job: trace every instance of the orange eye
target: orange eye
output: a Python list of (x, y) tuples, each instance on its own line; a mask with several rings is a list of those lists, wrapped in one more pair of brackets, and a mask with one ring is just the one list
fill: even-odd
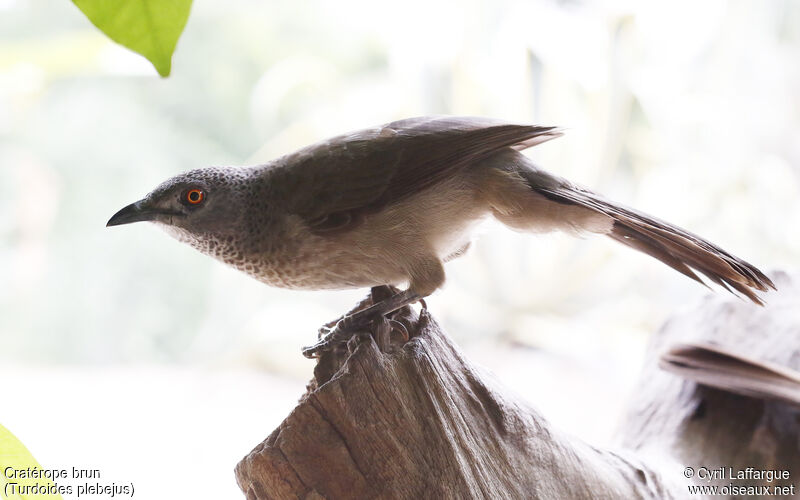
[(185, 198), (188, 203), (194, 205), (200, 204), (204, 200), (204, 196), (205, 196), (203, 191), (199, 189), (191, 189), (186, 193)]

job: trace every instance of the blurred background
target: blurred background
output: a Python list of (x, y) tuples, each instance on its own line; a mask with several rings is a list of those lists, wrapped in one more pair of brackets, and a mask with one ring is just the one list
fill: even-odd
[[(161, 80), (147, 61), (106, 39), (69, 1), (0, 0), (0, 421), (26, 444), (45, 467), (101, 468), (107, 481), (132, 482), (143, 498), (237, 498), (232, 466), (286, 417), (309, 380), (314, 363), (300, 356), (300, 347), (314, 342), (317, 327), (347, 311), (367, 291), (301, 292), (271, 289), (202, 255), (146, 224), (105, 229), (106, 219), (171, 175), (199, 166), (257, 164), (331, 135), (411, 116), (430, 114), (482, 115), (513, 121), (566, 127), (567, 135), (527, 153), (549, 170), (702, 235), (764, 269), (796, 269), (800, 243), (800, 4), (789, 0), (676, 2), (511, 0), (471, 1), (409, 0), (401, 5), (362, 0), (278, 2), (196, 0), (174, 57), (171, 77)], [(710, 292), (655, 261), (606, 240), (555, 235), (528, 237), (489, 223), (466, 256), (447, 265), (448, 283), (427, 302), (431, 311), (468, 354), (564, 429), (600, 446), (609, 443), (640, 366), (648, 336), (675, 311)]]

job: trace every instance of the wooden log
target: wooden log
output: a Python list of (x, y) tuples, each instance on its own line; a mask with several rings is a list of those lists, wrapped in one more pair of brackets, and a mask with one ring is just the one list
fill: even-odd
[[(652, 468), (632, 455), (597, 449), (559, 432), (536, 411), (503, 390), (493, 378), (471, 364), (425, 310), (418, 314), (408, 307), (373, 327), (371, 334), (353, 338), (345, 348), (321, 356), (306, 395), (279, 427), (236, 466), (236, 479), (248, 499), (339, 498), (671, 498), (674, 491)], [(408, 332), (411, 338), (406, 343), (403, 332)]]

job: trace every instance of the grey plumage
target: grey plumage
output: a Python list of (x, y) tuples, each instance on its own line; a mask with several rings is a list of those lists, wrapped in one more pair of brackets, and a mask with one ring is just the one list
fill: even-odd
[[(174, 236), (270, 285), (304, 289), (329, 289), (408, 283), (407, 299), (427, 296), (444, 282), (443, 261), (461, 254), (469, 243), (470, 229), (489, 215), (515, 229), (527, 231), (567, 230), (600, 233), (652, 256), (688, 276), (700, 281), (692, 269), (760, 304), (755, 292), (775, 286), (760, 270), (703, 239), (673, 225), (612, 202), (540, 169), (518, 151), (560, 136), (556, 128), (502, 123), (480, 118), (424, 117), (405, 120), (336, 137), (310, 146), (261, 166), (198, 169), (186, 172), (163, 183), (142, 200), (123, 209), (109, 221), (109, 226), (146, 219), (162, 225)], [(202, 200), (195, 204), (186, 198), (191, 189), (202, 193)]]

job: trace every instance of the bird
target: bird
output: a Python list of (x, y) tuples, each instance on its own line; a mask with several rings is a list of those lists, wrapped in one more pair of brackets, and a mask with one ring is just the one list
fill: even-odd
[(143, 198), (121, 209), (108, 220), (107, 227), (142, 221), (155, 223), (176, 239), (273, 287), (312, 290), (389, 286), (405, 286), (386, 299), (342, 318), (322, 339), (302, 352), (312, 358), (346, 340), (349, 332), (431, 294), (445, 283), (445, 263), (466, 253), (476, 226), (486, 219), (494, 219), (516, 231), (538, 233), (560, 230), (575, 234), (598, 233), (657, 259), (685, 276), (706, 285), (699, 275), (762, 306), (758, 293), (776, 288), (770, 279), (756, 267), (687, 230), (621, 204), (542, 169), (521, 151), (562, 136), (558, 127), (510, 123), (482, 117), (428, 116), (401, 120), (329, 138), (258, 166), (208, 167), (189, 170), (164, 181)]

